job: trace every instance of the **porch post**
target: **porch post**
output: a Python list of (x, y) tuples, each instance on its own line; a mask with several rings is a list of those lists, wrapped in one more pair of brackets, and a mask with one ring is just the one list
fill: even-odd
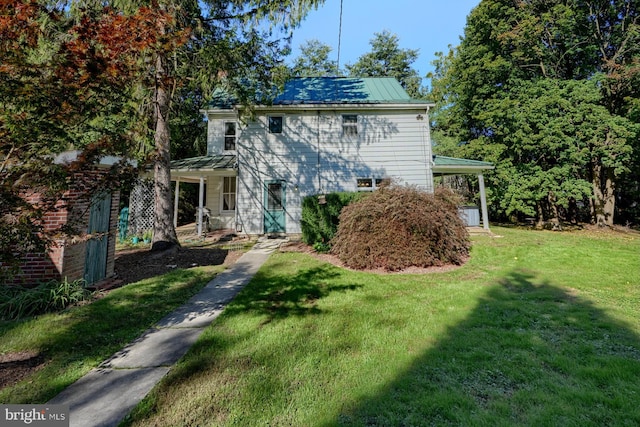
[(175, 191), (174, 202), (174, 213), (173, 222), (174, 228), (177, 228), (178, 216), (178, 211), (179, 191), (179, 177), (176, 177)]
[(488, 213), (486, 199), (485, 187), (484, 183), (484, 179), (482, 174), (478, 174), (479, 187), (480, 193), (481, 203), (482, 217), (483, 227), (485, 230), (489, 230)]
[(198, 237), (201, 237), (202, 235), (203, 210), (204, 196), (204, 177), (202, 176), (200, 177), (199, 190), (199, 197), (198, 218), (197, 231)]

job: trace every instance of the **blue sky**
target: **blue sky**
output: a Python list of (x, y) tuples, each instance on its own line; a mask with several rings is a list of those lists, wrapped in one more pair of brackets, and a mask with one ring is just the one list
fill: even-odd
[[(342, 34), (341, 41), (340, 64), (353, 63), (362, 55), (371, 50), (370, 41), (376, 33), (386, 30), (398, 36), (400, 47), (404, 49), (419, 49), (419, 58), (413, 65), (422, 77), (434, 68), (430, 64), (435, 58), (434, 52), (447, 50), (449, 45), (458, 45), (466, 23), (466, 18), (472, 9), (479, 4), (481, 0), (343, 0)], [(300, 27), (294, 30), (292, 43), (293, 51), (290, 58), (298, 57), (300, 45), (307, 40), (316, 39), (332, 47), (331, 59), (337, 60), (340, 7), (340, 0), (328, 0), (317, 10), (311, 11)]]

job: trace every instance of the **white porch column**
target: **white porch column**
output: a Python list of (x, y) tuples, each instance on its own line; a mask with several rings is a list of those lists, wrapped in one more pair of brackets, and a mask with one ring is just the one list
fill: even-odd
[(174, 202), (174, 211), (173, 222), (174, 228), (177, 228), (178, 216), (178, 211), (179, 191), (179, 177), (176, 177), (175, 191)]
[(485, 230), (489, 230), (488, 212), (487, 208), (485, 188), (483, 175), (478, 173), (479, 188), (480, 192), (481, 204), (482, 217), (483, 227)]
[(200, 176), (199, 189), (199, 197), (198, 218), (197, 231), (198, 237), (201, 237), (202, 235), (203, 210), (204, 196), (204, 177)]

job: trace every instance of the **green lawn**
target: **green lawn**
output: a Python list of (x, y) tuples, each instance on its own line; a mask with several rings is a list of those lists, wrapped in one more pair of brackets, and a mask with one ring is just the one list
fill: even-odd
[(584, 232), (558, 233), (495, 228), (502, 237), (474, 236), (471, 260), (464, 266), (451, 272), (420, 275), (380, 275), (342, 270), (299, 253), (274, 253), (255, 278), (203, 335), (190, 352), (139, 406), (126, 424), (172, 426), (192, 425), (249, 426), (395, 426), (428, 425), (634, 426), (640, 423), (640, 234)]
[(63, 312), (47, 314), (18, 321), (0, 321), (0, 354), (23, 352), (38, 354), (45, 360), (44, 367), (15, 385), (0, 389), (0, 404), (13, 403), (44, 403), (140, 335), (164, 316), (185, 302), (211, 280), (224, 266), (214, 266), (177, 270), (159, 277), (145, 280), (112, 291), (105, 297), (87, 305), (71, 308)]

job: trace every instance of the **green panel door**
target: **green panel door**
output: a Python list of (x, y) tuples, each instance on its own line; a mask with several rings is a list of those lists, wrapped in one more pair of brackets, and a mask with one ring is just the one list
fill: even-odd
[(111, 198), (111, 194), (102, 194), (92, 199), (88, 229), (88, 233), (95, 236), (87, 241), (84, 279), (87, 285), (95, 283), (105, 278), (106, 274), (109, 223), (110, 218)]
[(286, 233), (285, 221), (286, 203), (285, 184), (281, 181), (267, 181), (265, 184), (265, 195), (264, 228), (264, 233)]

